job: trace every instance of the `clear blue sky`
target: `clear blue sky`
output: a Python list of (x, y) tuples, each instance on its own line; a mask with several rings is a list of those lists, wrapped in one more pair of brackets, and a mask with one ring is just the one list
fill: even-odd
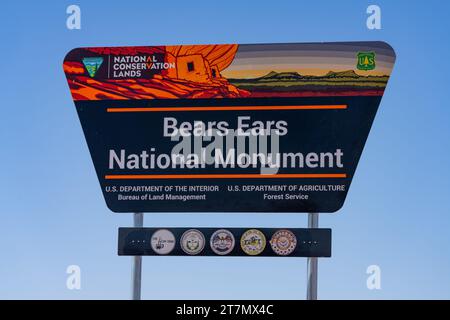
[[(109, 298), (126, 299), (130, 297), (131, 257), (117, 257), (117, 227), (132, 225), (132, 215), (112, 214), (106, 207), (62, 69), (62, 59), (70, 49), (81, 46), (104, 46), (229, 43), (309, 42), (330, 41), (382, 40), (391, 44), (397, 52), (397, 62), (373, 126), (344, 207), (335, 215), (323, 214), (319, 225), (333, 228), (333, 257), (319, 261), (319, 297), (325, 299), (450, 298), (450, 173), (449, 164), (450, 150), (449, 61), (450, 3), (443, 1), (373, 1), (382, 8), (382, 30), (369, 31), (365, 24), (368, 1), (233, 1), (129, 1), (124, 2), (102, 1), (59, 1), (2, 3), (0, 12), (1, 58), (0, 92), (2, 113), (0, 120), (0, 298), (75, 299)], [(305, 298), (306, 260), (299, 258), (222, 258), (144, 257), (143, 299), (243, 298), (250, 299)], [(209, 226), (306, 227), (306, 216), (302, 214), (237, 214), (233, 215), (167, 214), (145, 215), (146, 226)], [(66, 6), (77, 3), (82, 9), (82, 30), (66, 29)], [(81, 291), (66, 289), (66, 266), (77, 263), (82, 269)], [(380, 265), (382, 272), (382, 289), (370, 291), (366, 287), (366, 267), (372, 264)]]

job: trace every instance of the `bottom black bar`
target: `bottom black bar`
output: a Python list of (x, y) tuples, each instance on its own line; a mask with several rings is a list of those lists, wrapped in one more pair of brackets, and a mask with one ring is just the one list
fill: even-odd
[[(329, 315), (333, 317), (342, 316), (346, 318), (371, 319), (379, 319), (381, 314), (392, 313), (396, 306), (403, 316), (421, 316), (425, 318), (431, 314), (444, 314), (450, 305), (449, 301), (358, 301), (306, 301), (264, 300), (260, 301), (252, 300), (208, 300), (162, 301), (157, 301), (1, 301), (2, 312), (6, 313), (8, 309), (13, 312), (36, 314), (48, 315), (54, 312), (55, 307), (66, 308), (70, 311), (72, 318), (85, 316), (87, 311), (91, 315), (104, 316), (110, 312), (119, 317), (128, 317), (133, 316), (140, 317), (144, 314), (149, 314), (149, 319), (204, 319), (208, 320), (215, 319), (227, 320), (238, 319), (255, 319), (288, 320), (311, 316), (315, 319), (319, 319), (323, 316)], [(361, 310), (375, 310), (374, 312), (362, 315)]]
[(331, 229), (283, 228), (169, 228), (119, 228), (118, 254), (128, 256), (153, 256), (157, 255), (180, 256), (236, 256), (259, 257), (263, 256), (294, 257), (331, 257)]

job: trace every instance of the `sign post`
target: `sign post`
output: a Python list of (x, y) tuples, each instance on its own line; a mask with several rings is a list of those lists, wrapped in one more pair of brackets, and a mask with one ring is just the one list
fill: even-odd
[[(318, 257), (308, 257), (307, 260), (307, 300), (317, 300), (317, 296), (318, 274)], [(319, 214), (317, 213), (308, 213), (308, 228), (314, 229), (318, 228), (318, 224)]]
[[(142, 256), (133, 256), (133, 262), (132, 285), (132, 299), (135, 300), (141, 300), (141, 291), (142, 269)], [(142, 228), (143, 226), (143, 213), (134, 213), (133, 218), (134, 221), (133, 226), (137, 228)]]

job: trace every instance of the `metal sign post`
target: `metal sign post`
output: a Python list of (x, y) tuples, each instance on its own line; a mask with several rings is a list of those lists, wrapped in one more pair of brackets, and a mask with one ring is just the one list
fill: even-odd
[[(142, 268), (142, 256), (134, 256), (133, 258), (133, 262), (132, 285), (132, 300), (141, 300), (141, 290)], [(134, 221), (133, 226), (138, 228), (142, 228), (143, 226), (143, 213), (134, 213), (133, 218)]]
[[(318, 257), (309, 257), (307, 260), (307, 300), (317, 300), (318, 268)], [(319, 213), (308, 213), (308, 228), (318, 228), (318, 223)]]

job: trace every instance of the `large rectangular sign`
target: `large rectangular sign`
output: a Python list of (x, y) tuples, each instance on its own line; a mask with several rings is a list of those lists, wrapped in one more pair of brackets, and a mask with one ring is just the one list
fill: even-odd
[(374, 118), (394, 64), (395, 54), (388, 44), (381, 42), (350, 42), (346, 43), (332, 43), (229, 45), (200, 45), (80, 48), (70, 51), (64, 61), (64, 69), (107, 205), (114, 212), (335, 212), (343, 205)]

